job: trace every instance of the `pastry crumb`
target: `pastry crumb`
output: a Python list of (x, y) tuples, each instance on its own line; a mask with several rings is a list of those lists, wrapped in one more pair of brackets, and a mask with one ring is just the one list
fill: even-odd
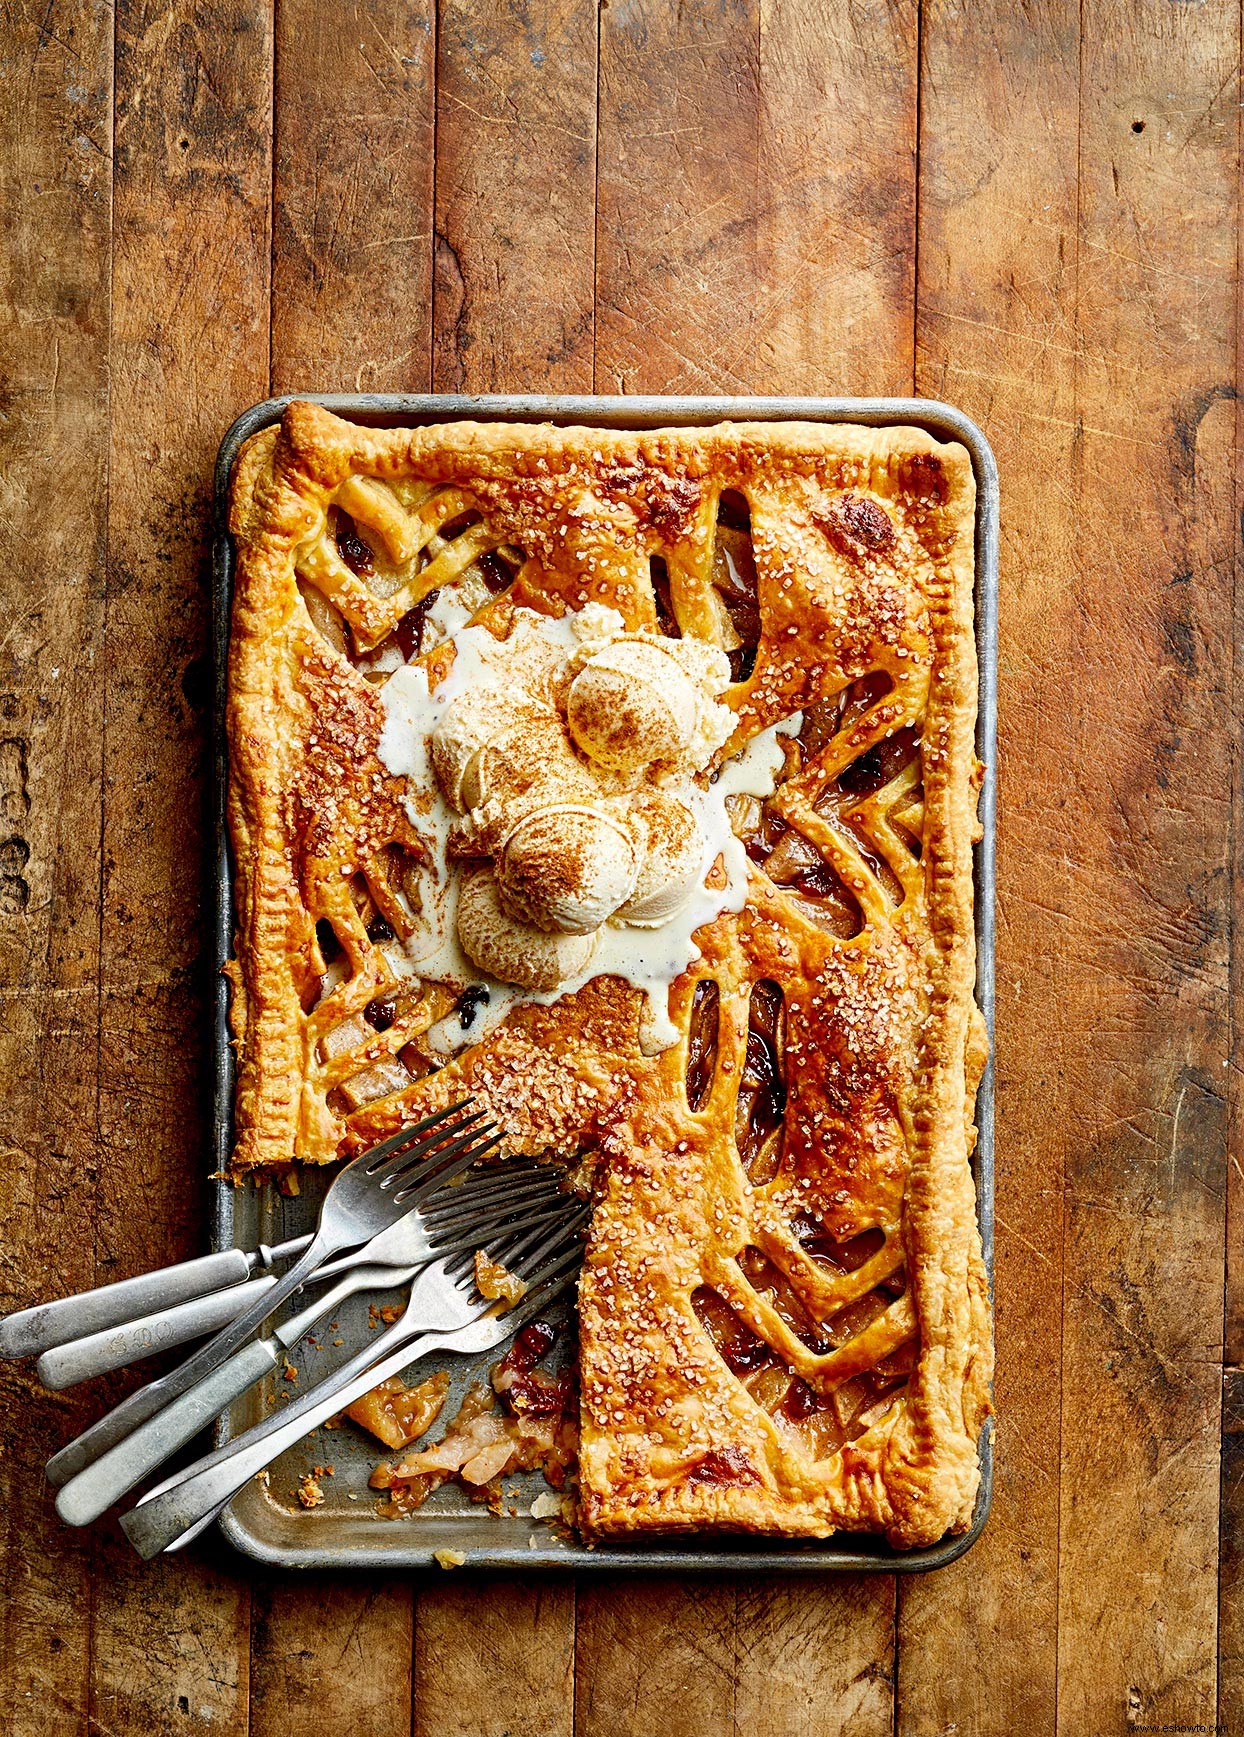
[(509, 1307), (517, 1303), (527, 1291), (527, 1285), (499, 1263), (490, 1260), (485, 1250), (477, 1250), (474, 1257), (475, 1284), (481, 1295), (489, 1301), (501, 1300)]
[(367, 1430), (391, 1450), (404, 1449), (423, 1435), (439, 1415), (449, 1390), (450, 1382), (448, 1374), (442, 1370), (416, 1387), (408, 1389), (400, 1376), (391, 1377), (347, 1408), (346, 1415)]

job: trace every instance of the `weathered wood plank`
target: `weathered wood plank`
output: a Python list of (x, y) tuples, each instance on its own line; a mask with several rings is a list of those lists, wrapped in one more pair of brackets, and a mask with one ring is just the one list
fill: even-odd
[[(268, 379), (271, 36), (267, 7), (234, 0), (192, 6), (172, 0), (155, 8), (124, 4), (117, 13), (113, 378), (106, 653), (100, 1243), (114, 1277), (199, 1251), (205, 1187), (203, 1088), (208, 1041), (204, 1004), (205, 776), (210, 684), (206, 654), (207, 564), (211, 474), (218, 439), (236, 413), (266, 391)], [(119, 1539), (103, 1543), (95, 1578), (91, 1719), (99, 1732), (247, 1731), (249, 1597), (245, 1578), (216, 1545), (143, 1567)]]
[(751, 390), (758, 292), (756, 207), (759, 163), (759, 0), (718, 0), (699, 7), (670, 7), (657, 0), (602, 8), (600, 32), (597, 235), (596, 385), (601, 392), (747, 392)]
[[(1244, 756), (1235, 753), (1232, 793), (1233, 889), (1230, 972), (1231, 1044), (1226, 1079), (1228, 1083), (1226, 1264), (1220, 1496), (1218, 1638), (1218, 1728), (1244, 1725), (1244, 1368), (1244, 1183), (1240, 1136), (1244, 1123), (1244, 1086), (1240, 1067), (1241, 1007), (1244, 994), (1244, 948), (1239, 944), (1244, 917)], [(1240, 259), (1236, 260), (1237, 335), (1235, 383), (1236, 508), (1244, 501), (1244, 328), (1240, 328)], [(1237, 733), (1244, 685), (1244, 638), (1240, 579), (1244, 566), (1244, 530), (1236, 552), (1235, 653), (1228, 716)], [(1236, 143), (1244, 154), (1244, 120)]]
[(452, 0), (439, 8), (436, 150), (434, 381), (436, 391), (590, 391), (593, 321), (595, 126), (597, 9), (591, 0), (550, 0), (536, 9), (506, 0)]
[[(1227, 1174), (1227, 1212), (1224, 1362), (1237, 1368), (1244, 1364), (1244, 1167), (1239, 1160), (1244, 1119), (1244, 1079), (1241, 1075), (1239, 1042), (1240, 1022), (1237, 1014), (1233, 1019), (1231, 1064), (1227, 1071), (1229, 1113), (1228, 1150), (1232, 1157)], [(1234, 857), (1231, 868), (1235, 896), (1232, 909), (1231, 1002), (1233, 1012), (1241, 1006), (1244, 995), (1244, 953), (1237, 942), (1244, 919), (1244, 756), (1236, 755), (1232, 790)], [(1244, 683), (1244, 540), (1242, 525), (1236, 556), (1235, 656), (1228, 714), (1231, 727), (1238, 727)], [(1235, 365), (1236, 453), (1236, 506), (1244, 501), (1244, 326), (1237, 336)], [(1237, 257), (1236, 286), (1237, 313), (1240, 306), (1240, 285), (1244, 262)], [(1244, 109), (1237, 148), (1244, 165)]]
[(452, 1584), (419, 1593), (415, 1657), (415, 1737), (570, 1737), (573, 1730), (575, 1593), (563, 1579), (528, 1583), (464, 1580), (454, 1576)]
[(430, 0), (389, 0), (381, 6), (296, 0), (276, 8), (276, 68), (272, 358), (272, 392), (424, 390), (429, 366), (431, 282), (430, 258), (433, 163), (434, 8)]
[[(610, 7), (601, 14), (596, 380), (599, 390), (745, 392), (909, 391), (912, 383), (915, 174), (916, 18), (914, 6), (828, 8), (789, 0), (729, 1), (699, 8)], [(881, 1577), (848, 1581), (626, 1582), (580, 1589), (576, 1728), (580, 1737), (641, 1727), (679, 1732), (758, 1730), (891, 1732), (893, 1709), (893, 1583)]]
[(1067, 1172), (1058, 1685), (1060, 1727), (1073, 1730), (1214, 1720), (1225, 1164), (1224, 1064), (1228, 1043), (1230, 732), (1221, 729), (1230, 696), (1238, 177), (1239, 17), (1233, 10), (1135, 9), (1089, 0), (1083, 11), (1079, 208), (1076, 682), (1064, 698), (1078, 725), (1069, 760), (1038, 775), (1069, 795), (1065, 849), (1074, 867), (1063, 949), (1065, 1054), (1074, 1082), (1065, 1129)]
[(733, 1733), (736, 1654), (736, 1592), (735, 1585), (669, 1578), (628, 1580), (624, 1587), (585, 1581), (579, 1586), (574, 1737), (611, 1737), (619, 1733), (661, 1732), (663, 1737), (703, 1737), (704, 1733)]
[(748, 391), (777, 394), (906, 395), (912, 386), (916, 206), (917, 6), (910, 0), (825, 4), (825, 0), (759, 0), (759, 131), (755, 231), (756, 300)]
[(937, 5), (923, 18), (917, 386), (922, 393), (957, 404), (978, 420), (994, 445), (1003, 483), (1000, 701), (1001, 831), (999, 841), (997, 1076), (997, 1468), (993, 1515), (969, 1557), (945, 1572), (899, 1583), (899, 1730), (1048, 1733), (1055, 1725), (1058, 1553), (1064, 1131), (1077, 1116), (1064, 995), (1075, 876), (1064, 800), (1050, 800), (1078, 746), (1079, 709), (1048, 698), (1076, 691), (1075, 510), (1068, 482), (1075, 455), (1075, 272), (1079, 11), (1069, 0), (1046, 0), (1038, 6)]
[(412, 1609), (409, 1587), (352, 1578), (315, 1577), (290, 1585), (284, 1578), (264, 1579), (255, 1586), (252, 1610), (251, 1697), (250, 1737), (321, 1737), (325, 1731), (345, 1730), (359, 1737), (409, 1737), (411, 1726), (410, 1662), (412, 1647)]
[(176, 1733), (225, 1732), (230, 1737), (247, 1733), (249, 1597), (234, 1556), (214, 1540), (189, 1558), (183, 1553), (156, 1567), (136, 1564), (129, 1545), (114, 1528), (96, 1549), (90, 1737), (171, 1736)]
[(1223, 1371), (1223, 1403), (1219, 1546), (1219, 1640), (1218, 1729), (1229, 1733), (1244, 1726), (1244, 1371), (1229, 1367)]
[(628, 1587), (625, 1598), (610, 1584), (581, 1584), (578, 1599), (579, 1636), (575, 1715), (575, 1737), (659, 1731), (666, 1737), (700, 1737), (700, 1733), (782, 1733), (782, 1737), (811, 1737), (837, 1730), (888, 1737), (892, 1729), (894, 1630), (870, 1617), (892, 1610), (892, 1587), (883, 1577), (822, 1580), (740, 1578), (723, 1586), (697, 1580), (647, 1579)]
[[(208, 1040), (201, 1009), (204, 989), (207, 737), (210, 682), (206, 640), (212, 471), (218, 441), (234, 416), (266, 388), (268, 369), (268, 116), (272, 52), (267, 13), (243, 0), (219, 0), (207, 10), (172, 0), (161, 12), (125, 7), (118, 16), (112, 443), (107, 621), (104, 884), (104, 1119), (106, 1136), (123, 1142), (128, 1156), (104, 1170), (110, 1228), (118, 1235), (117, 1265), (167, 1260), (197, 1232), (203, 1194), (202, 1106), (196, 1087)], [(142, 1214), (130, 1210), (135, 1184), (144, 1186)]]
[(819, 1737), (838, 1730), (856, 1737), (889, 1737), (893, 1729), (895, 1645), (892, 1584), (888, 1578), (847, 1576), (820, 1581), (793, 1577), (768, 1580), (741, 1579), (736, 1592), (733, 1730), (741, 1737), (772, 1731), (786, 1737)]
[[(909, 393), (912, 383), (916, 257), (917, 9), (905, 0), (882, 5), (826, 5), (818, 0), (763, 0), (759, 3), (758, 178), (754, 240), (758, 294), (746, 388), (755, 393)], [(862, 1737), (891, 1733), (895, 1684), (895, 1584), (886, 1576), (817, 1581), (739, 1581), (735, 1592), (735, 1729), (784, 1737), (840, 1728)]]
[[(111, 16), (107, 6), (46, 4), (8, 7), (0, 28), (0, 210), (4, 239), (0, 260), (0, 1075), (0, 1308), (5, 1310), (93, 1283), (97, 1071), (101, 702), (97, 671), (102, 649), (108, 392)], [(86, 1730), (91, 1556), (86, 1539), (65, 1537), (42, 1484), (42, 1463), (87, 1420), (80, 1398), (43, 1394), (28, 1366), (3, 1365), (0, 1404), (0, 1728), (13, 1737), (75, 1737)]]
[(827, 7), (812, 0), (720, 0), (709, 7), (675, 9), (642, 3), (602, 10), (598, 245), (597, 382), (599, 390), (899, 393), (911, 389), (915, 205), (916, 7), (903, 0), (882, 7)]
[[(1000, 1488), (990, 1532), (961, 1568), (905, 1587), (900, 1615), (899, 1728), (1047, 1731), (1053, 1725), (1058, 1441), (1065, 1439), (1060, 1723), (1068, 1730), (1214, 1718), (1214, 1604), (1220, 1598), (1220, 1721), (1241, 1723), (1234, 1371), (1228, 1373), (1222, 1477), (1222, 1579), (1214, 1580), (1217, 1396), (1213, 1277), (1220, 1241), (1226, 657), (1234, 183), (1234, 22), (1217, 8), (1124, 14), (1088, 0), (1083, 132), (1073, 122), (1077, 16), (1046, 0), (1036, 10), (926, 8), (919, 385), (975, 411), (998, 447), (1006, 487), (1001, 995)], [(117, 488), (108, 646), (108, 882), (101, 1278), (189, 1250), (197, 1235), (197, 1058), (206, 1052), (195, 972), (202, 744), (201, 488), (219, 428), (267, 385), (262, 109), (263, 18), (218, 1), (197, 27), (180, 6), (120, 15)], [(7, 223), (0, 329), (4, 514), (0, 516), (0, 840), (30, 847), (3, 857), (0, 920), (0, 1039), (8, 1301), (91, 1280), (93, 1244), (61, 1241), (69, 1190), (95, 1164), (101, 597), (107, 306), (106, 14), (10, 13), (12, 51), (0, 72), (0, 194)], [(909, 9), (705, 5), (676, 16), (653, 3), (606, 9), (599, 387), (901, 391), (910, 377)], [(5, 1440), (6, 1609), (0, 1620), (0, 1726), (19, 1735), (83, 1731), (92, 1632), (95, 1731), (243, 1730), (249, 1682), (259, 1730), (299, 1729), (352, 1686), (362, 1730), (405, 1731), (406, 1591), (333, 1588), (317, 1629), (312, 1588), (266, 1585), (250, 1661), (242, 1572), (221, 1552), (138, 1572), (117, 1540), (100, 1546), (94, 1629), (82, 1545), (49, 1523), (37, 1463), (70, 1431), (78, 1402), (30, 1398), (17, 1386)], [(441, 19), (446, 97), (437, 208), (437, 383), (443, 388), (590, 386), (591, 213), (581, 205), (592, 126), (531, 152), (525, 134), (574, 125), (594, 93), (594, 15), (562, 5), (539, 23), (459, 5)], [(430, 343), (426, 117), (400, 35), (429, 52), (412, 10), (370, 15), (398, 56), (298, 4), (278, 8), (286, 93), (279, 101), (274, 386), (420, 386)], [(889, 1729), (888, 1587), (740, 1584), (591, 1589), (581, 1595), (578, 1730)], [(446, 1579), (421, 1595), (418, 1729), (568, 1729), (568, 1589), (525, 1593)], [(1068, 1177), (1067, 1390), (1060, 1398), (1049, 1349), (1061, 1332), (1063, 1167)], [(532, 85), (521, 58), (552, 45), (574, 87)], [(1244, 1317), (1238, 1273), (1229, 1289), (1233, 1362)], [(1086, 167), (1078, 237), (1070, 177), (1078, 146)]]

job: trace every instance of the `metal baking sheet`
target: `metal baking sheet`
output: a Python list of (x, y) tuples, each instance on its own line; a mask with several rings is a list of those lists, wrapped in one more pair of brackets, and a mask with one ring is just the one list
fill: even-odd
[[(432, 1567), (437, 1550), (460, 1551), (468, 1568), (514, 1572), (541, 1570), (807, 1573), (928, 1570), (949, 1563), (971, 1547), (988, 1517), (992, 1485), (992, 1432), (988, 1425), (981, 1444), (982, 1478), (971, 1529), (928, 1548), (899, 1553), (874, 1536), (840, 1534), (820, 1542), (704, 1537), (587, 1547), (528, 1515), (532, 1499), (547, 1488), (539, 1472), (508, 1480), (510, 1509), (497, 1518), (448, 1484), (408, 1519), (380, 1518), (366, 1480), (383, 1451), (348, 1425), (319, 1431), (274, 1463), (267, 1482), (254, 1482), (236, 1498), (219, 1523), (231, 1542), (250, 1557), (285, 1568), (390, 1570)], [(306, 395), (342, 417), (378, 427), (460, 420), (527, 421), (632, 429), (708, 425), (725, 420), (834, 422), (922, 427), (940, 441), (959, 440), (970, 452), (976, 479), (976, 624), (980, 671), (978, 751), (986, 769), (979, 809), (984, 830), (975, 863), (978, 999), (993, 1039), (994, 983), (998, 490), (995, 460), (982, 432), (956, 408), (919, 399), (360, 395)], [(232, 1146), (233, 1058), (228, 1036), (226, 983), (220, 974), (231, 945), (232, 893), (225, 813), (227, 766), (224, 721), (233, 551), (226, 524), (229, 479), (239, 448), (252, 434), (278, 421), (293, 397), (279, 397), (252, 407), (228, 430), (217, 458), (213, 580), (213, 645), (215, 662), (213, 1169), (226, 1170)], [(287, 1198), (271, 1187), (215, 1185), (214, 1248), (279, 1241), (311, 1227), (328, 1178), (309, 1168), (299, 1197)], [(367, 1308), (396, 1298), (356, 1298), (296, 1353), (297, 1387), (306, 1386), (376, 1328)], [(994, 1144), (992, 1060), (978, 1091), (975, 1172), (984, 1255), (992, 1281)], [(216, 1427), (219, 1441), (248, 1427), (295, 1388), (280, 1375), (245, 1399)], [(453, 1383), (446, 1416), (470, 1380), (487, 1378), (488, 1359), (449, 1359)], [(297, 1500), (297, 1485), (312, 1466), (333, 1467), (321, 1480), (324, 1504), (307, 1510)], [(439, 1360), (408, 1370), (407, 1379), (422, 1379)]]

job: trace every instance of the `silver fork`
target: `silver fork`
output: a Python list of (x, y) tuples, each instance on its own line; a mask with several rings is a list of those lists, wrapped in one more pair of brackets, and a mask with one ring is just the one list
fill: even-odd
[(329, 1257), (365, 1242), (412, 1209), (434, 1187), (449, 1180), (502, 1140), (489, 1123), (479, 1128), (482, 1113), (464, 1115), (469, 1099), (424, 1119), (356, 1158), (338, 1174), (323, 1203), (318, 1228), (309, 1246), (284, 1276), (175, 1370), (135, 1392), (49, 1460), (45, 1473), (54, 1487), (61, 1486), (199, 1381), (250, 1337), (251, 1333)]
[(226, 1407), (272, 1370), (307, 1331), (357, 1291), (401, 1286), (436, 1256), (445, 1257), (477, 1248), (488, 1238), (546, 1224), (551, 1207), (562, 1196), (552, 1173), (530, 1164), (467, 1176), (463, 1182), (436, 1190), (425, 1203), (349, 1258), (338, 1283), (266, 1337), (252, 1341), (65, 1484), (55, 1502), (60, 1517), (71, 1526), (89, 1524), (208, 1425)]
[(416, 1277), (404, 1315), (381, 1337), (288, 1406), (154, 1489), (120, 1521), (135, 1550), (146, 1559), (189, 1542), (209, 1525), (247, 1481), (316, 1426), (422, 1356), (438, 1349), (477, 1354), (499, 1345), (541, 1310), (574, 1278), (582, 1258), (581, 1234), (588, 1210), (578, 1203), (558, 1214), (554, 1224), (493, 1242), (489, 1254), (526, 1281), (529, 1290), (508, 1312), (472, 1296), (468, 1261), (437, 1261)]
[[(275, 1274), (254, 1278), (133, 1319), (127, 1319), (98, 1332), (88, 1332), (46, 1350), (35, 1364), (40, 1384), (57, 1392), (215, 1332), (277, 1283)], [(310, 1276), (303, 1284), (320, 1284), (340, 1275), (358, 1261), (381, 1262), (382, 1256), (376, 1253), (377, 1238), (364, 1248), (327, 1263)], [(390, 1264), (399, 1267), (415, 1264), (403, 1241)], [(506, 1173), (514, 1178), (516, 1188), (532, 1167), (509, 1164)], [(310, 1233), (297, 1240), (299, 1249), (310, 1245)], [(389, 1284), (401, 1283), (390, 1275)]]
[[(36, 1304), (0, 1319), (0, 1359), (41, 1354), (79, 1338), (125, 1327), (128, 1323), (196, 1300), (204, 1301), (232, 1287), (241, 1293), (248, 1279), (262, 1289), (271, 1287), (253, 1277), (281, 1261), (303, 1252), (313, 1239), (307, 1234), (273, 1246), (261, 1244), (256, 1250), (228, 1249), (52, 1301)], [(235, 1309), (217, 1315), (212, 1325), (218, 1325), (245, 1306), (240, 1302)]]

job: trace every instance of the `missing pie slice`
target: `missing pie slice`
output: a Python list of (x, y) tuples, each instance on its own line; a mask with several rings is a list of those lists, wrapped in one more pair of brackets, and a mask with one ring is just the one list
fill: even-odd
[(973, 479), (968, 453), (913, 428), (771, 423), (641, 433), (496, 423), (376, 430), (300, 402), (244, 448), (234, 475), (230, 521), (238, 552), (229, 681), (230, 817), (238, 891), (232, 1010), (238, 1053), (236, 1172), (332, 1161), (467, 1093), (506, 1131), (510, 1151), (562, 1158), (596, 1203), (580, 1292), (580, 1525), (588, 1537), (703, 1528), (821, 1537), (837, 1529), (883, 1531), (897, 1547), (926, 1544), (970, 1522), (991, 1367), (989, 1310), (969, 1163), (985, 1029), (973, 999), (972, 847), (976, 831)]

